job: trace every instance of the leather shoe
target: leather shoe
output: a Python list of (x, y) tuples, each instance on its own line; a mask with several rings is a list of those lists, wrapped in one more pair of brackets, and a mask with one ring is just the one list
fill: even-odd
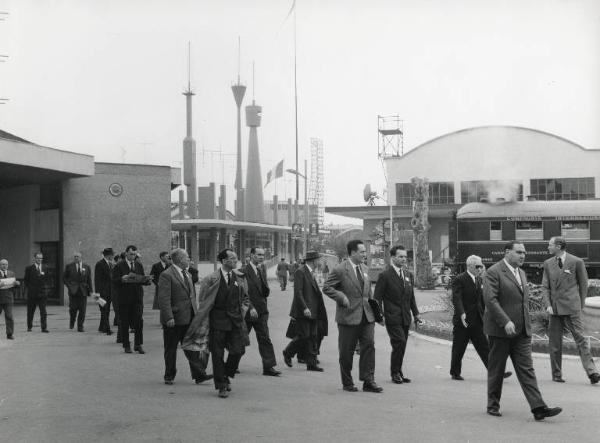
[(297, 358), (297, 362), (300, 364), (306, 364), (306, 360), (302, 358)]
[(116, 342), (117, 344), (121, 344), (122, 342), (122, 338), (118, 337), (116, 340)]
[(74, 325), (75, 325), (74, 321), (72, 322), (70, 322), (69, 325), (69, 329), (74, 329)]
[(8, 335), (7, 338), (9, 340), (14, 340), (14, 339), (13, 335)]
[(401, 379), (402, 379), (403, 383), (410, 383), (411, 381), (411, 379), (407, 378), (402, 375), (400, 375)]
[(364, 381), (362, 390), (365, 392), (381, 393), (384, 390), (373, 381), (370, 382), (365, 382)]
[(565, 383), (565, 381), (562, 377), (558, 376), (560, 377), (554, 377), (553, 376), (552, 381), (559, 383)]
[(27, 331), (27, 332), (31, 332), (32, 330), (32, 328), (28, 328)]
[(201, 375), (195, 379), (195, 383), (198, 384), (203, 383), (201, 382), (207, 381), (213, 379), (213, 375), (201, 374), (203, 375)]
[(227, 388), (223, 388), (219, 389), (218, 397), (221, 398), (227, 398), (229, 396), (229, 392)]
[(532, 410), (534, 417), (536, 421), (543, 420), (544, 418), (551, 417), (555, 416), (562, 412), (562, 408), (559, 407), (549, 408), (545, 406), (544, 407), (534, 408), (536, 409)]
[(129, 347), (125, 347), (124, 350), (125, 353), (131, 354), (132, 352), (131, 348)]
[(493, 416), (500, 417), (502, 416), (501, 412), (497, 409), (493, 408), (488, 408), (487, 410), (487, 414)]
[(137, 346), (133, 348), (135, 349), (134, 350), (140, 354), (145, 354), (145, 352), (143, 348), (141, 347), (143, 346)]
[(49, 333), (49, 330), (45, 329), (41, 329), (43, 330), (40, 332), (45, 333)]
[(402, 377), (398, 374), (393, 374), (391, 378), (392, 382), (398, 384), (402, 384), (403, 382)]
[(174, 383), (174, 381), (172, 380), (165, 379), (164, 381), (165, 385), (173, 385)]
[(287, 365), (285, 366), (291, 367), (293, 366), (291, 358), (287, 356), (285, 352), (283, 352), (284, 362)]
[(78, 328), (77, 331), (80, 332), (85, 332), (84, 329), (85, 328)]
[(107, 330), (106, 333), (106, 335), (112, 335), (113, 334), (112, 330)]
[(354, 385), (346, 385), (348, 386), (343, 386), (343, 390), (349, 392), (357, 392), (358, 390), (358, 388)]
[(462, 381), (465, 379), (460, 375), (452, 375), (452, 380)]
[[(600, 374), (598, 373), (594, 373), (589, 376), (589, 377), (591, 384), (597, 384), (600, 380)], [(12, 335), (10, 338), (12, 339)]]
[(512, 377), (512, 372), (508, 371), (506, 371), (503, 376), (504, 379), (509, 378), (511, 375)]
[(263, 371), (263, 375), (268, 376), (277, 376), (281, 375), (281, 372), (272, 367), (270, 368), (265, 368)]
[(323, 368), (316, 365), (307, 365), (307, 371), (323, 372), (324, 370)]

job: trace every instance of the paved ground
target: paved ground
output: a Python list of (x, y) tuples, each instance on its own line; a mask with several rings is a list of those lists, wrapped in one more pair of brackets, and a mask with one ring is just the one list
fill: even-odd
[[(324, 340), (321, 358), (325, 373), (308, 373), (298, 364), (290, 369), (279, 363), (284, 375), (278, 379), (262, 376), (255, 337), (241, 363), (241, 374), (234, 379), (231, 398), (219, 400), (211, 384), (196, 385), (190, 380), (183, 355), (179, 354), (179, 373), (174, 386), (163, 385), (162, 339), (157, 312), (147, 307), (145, 313), (145, 355), (125, 355), (112, 337), (96, 333), (99, 317), (96, 307), (89, 305), (85, 334), (68, 330), (68, 313), (66, 307), (49, 307), (49, 334), (39, 333), (39, 322), (34, 332), (26, 333), (24, 307), (16, 307), (15, 341), (0, 340), (0, 442), (186, 442), (191, 441), (214, 442), (405, 442), (600, 442), (600, 385), (591, 387), (577, 359), (564, 361), (565, 385), (550, 382), (549, 362), (546, 357), (536, 357), (534, 362), (543, 395), (549, 404), (563, 406), (563, 414), (543, 422), (534, 422), (515, 377), (506, 381), (502, 402), (503, 418), (494, 418), (485, 414), (485, 371), (473, 350), (466, 351), (463, 373), (467, 381), (453, 382), (448, 375), (450, 348), (447, 343), (413, 335), (410, 339), (405, 360), (405, 375), (414, 380), (409, 385), (394, 385), (389, 381), (388, 364), (390, 348), (384, 328), (376, 326), (377, 380), (384, 388), (384, 394), (348, 393), (341, 390), (336, 350), (337, 330), (333, 322), (334, 304), (328, 299), (326, 304), (330, 314), (330, 336)], [(271, 314), (271, 334), (278, 358), (287, 341), (284, 336), (291, 294), (290, 287), (286, 293), (274, 289), (269, 299)], [(419, 304), (429, 304), (433, 294), (419, 294)], [(2, 315), (0, 331), (4, 330)]]

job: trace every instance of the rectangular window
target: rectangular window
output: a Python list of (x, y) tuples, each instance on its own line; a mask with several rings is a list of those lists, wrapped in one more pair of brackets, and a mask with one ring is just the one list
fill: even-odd
[(490, 241), (501, 241), (502, 239), (502, 226), (500, 221), (491, 221), (490, 224)]
[(515, 240), (543, 240), (543, 222), (539, 221), (517, 221), (516, 225)]
[(545, 179), (530, 179), (531, 197), (540, 200), (583, 200), (595, 198), (595, 177), (584, 177), (582, 178), (567, 178)]
[(462, 203), (479, 202), (483, 199), (490, 199), (494, 201), (498, 199), (503, 199), (506, 201), (523, 201), (523, 186), (521, 182), (513, 180), (489, 180), (485, 181), (469, 181), (461, 182), (461, 193)]
[(413, 187), (411, 183), (396, 183), (396, 205), (403, 206), (411, 206), (413, 198)]
[(431, 182), (429, 185), (429, 204), (433, 205), (454, 204), (454, 183), (450, 182)]
[(563, 221), (561, 225), (561, 236), (568, 240), (568, 239), (589, 240), (590, 238), (590, 227), (588, 221)]

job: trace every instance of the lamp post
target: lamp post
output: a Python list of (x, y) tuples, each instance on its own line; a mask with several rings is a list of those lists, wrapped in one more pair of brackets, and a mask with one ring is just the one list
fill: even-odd
[(308, 234), (307, 230), (308, 226), (308, 212), (307, 189), (307, 161), (305, 159), (305, 168), (304, 175), (295, 169), (286, 169), (286, 172), (296, 175), (297, 181), (301, 176), (304, 180), (304, 218), (303, 241), (303, 249), (305, 254), (308, 246)]

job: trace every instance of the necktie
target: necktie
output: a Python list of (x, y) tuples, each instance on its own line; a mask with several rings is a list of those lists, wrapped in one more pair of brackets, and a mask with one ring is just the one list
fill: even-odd
[(231, 274), (229, 271), (227, 274), (227, 285), (229, 286), (231, 282)]
[(81, 267), (78, 263), (77, 268), (77, 270), (80, 275), (81, 275)]
[(557, 257), (559, 258), (557, 259), (559, 268), (562, 269), (563, 267), (562, 259), (561, 257)]
[(364, 281), (361, 270), (359, 265), (356, 265), (356, 274), (359, 282), (362, 288), (363, 286), (364, 288)]
[(515, 278), (520, 288), (523, 289), (522, 284), (519, 273), (519, 268), (515, 268), (514, 271)]
[(188, 276), (188, 274), (185, 269), (182, 269), (182, 273), (185, 283), (188, 290), (192, 289), (190, 287)]

